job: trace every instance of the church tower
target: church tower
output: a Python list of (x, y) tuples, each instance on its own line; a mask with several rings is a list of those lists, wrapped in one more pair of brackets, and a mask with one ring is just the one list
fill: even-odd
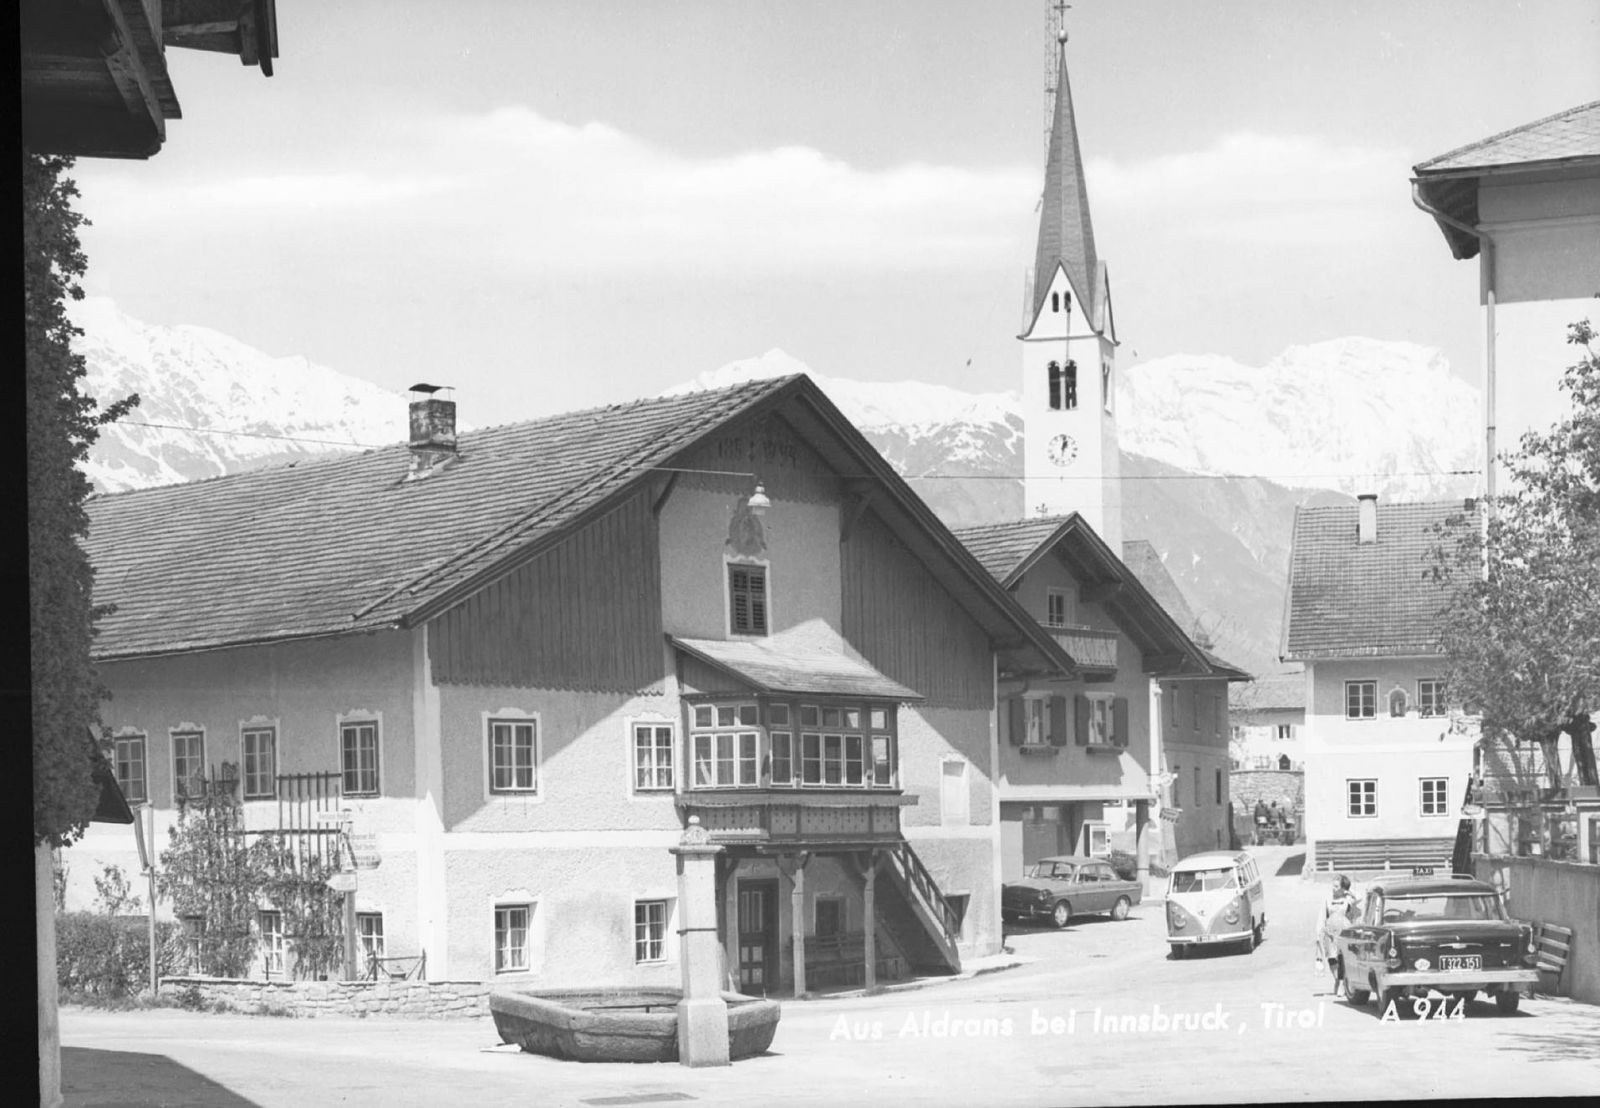
[(1106, 265), (1097, 256), (1069, 83), (1064, 30), (1057, 34), (1057, 79), (1034, 269), (1025, 308), (1023, 347), (1024, 490), (1026, 515), (1080, 513), (1114, 552), (1122, 549), (1120, 461), (1115, 413), (1115, 332)]

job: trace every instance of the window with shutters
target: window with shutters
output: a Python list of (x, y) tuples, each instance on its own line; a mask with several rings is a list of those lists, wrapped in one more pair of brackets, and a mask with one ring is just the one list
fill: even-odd
[(768, 611), (767, 568), (761, 565), (728, 562), (729, 612), (730, 634), (767, 635), (769, 630)]
[(1077, 390), (1077, 367), (1075, 362), (1069, 360), (1065, 364), (1055, 361), (1048, 362), (1048, 406), (1050, 410), (1074, 410), (1078, 407)]
[(1077, 744), (1092, 748), (1125, 748), (1129, 741), (1128, 699), (1109, 693), (1078, 694), (1076, 700)]
[(1048, 751), (1067, 744), (1069, 739), (1068, 699), (1064, 696), (1031, 695), (1012, 699), (1009, 703), (1010, 715), (1008, 726), (1010, 744), (1022, 748), (1024, 752)]

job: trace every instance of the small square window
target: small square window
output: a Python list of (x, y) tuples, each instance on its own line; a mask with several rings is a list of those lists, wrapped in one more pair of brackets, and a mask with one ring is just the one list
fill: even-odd
[(738, 724), (742, 726), (753, 726), (759, 724), (758, 706), (754, 704), (738, 705)]
[(1448, 795), (1448, 778), (1422, 778), (1420, 782), (1420, 814), (1425, 817), (1432, 816), (1449, 816)]
[(118, 785), (128, 802), (142, 802), (149, 799), (146, 770), (146, 739), (143, 734), (118, 736), (113, 740), (114, 774)]
[(523, 719), (492, 719), (488, 721), (490, 772), (490, 791), (496, 793), (537, 793), (537, 719)]
[(674, 762), (675, 735), (671, 725), (641, 723), (634, 726), (635, 789), (639, 791), (672, 790), (675, 785)]
[(834, 707), (825, 707), (822, 711), (822, 725), (826, 727), (837, 727), (841, 726), (841, 709)]
[(818, 707), (813, 705), (803, 705), (800, 709), (800, 722), (802, 726), (811, 727), (819, 726), (820, 720), (820, 712)]
[(772, 726), (788, 726), (790, 722), (790, 708), (788, 704), (782, 703), (773, 703), (768, 705), (768, 723)]
[(1417, 705), (1421, 717), (1440, 717), (1447, 714), (1445, 699), (1445, 682), (1439, 679), (1419, 679), (1417, 686)]
[(714, 726), (714, 710), (712, 706), (706, 705), (697, 705), (694, 710), (694, 719), (696, 727), (709, 727)]
[(872, 708), (869, 712), (869, 725), (872, 730), (884, 730), (888, 728), (887, 719), (887, 711), (882, 708)]
[(1348, 780), (1347, 785), (1347, 816), (1354, 818), (1376, 817), (1376, 790), (1377, 782), (1374, 778), (1364, 780)]
[(529, 934), (532, 906), (527, 904), (497, 905), (494, 910), (495, 948), (495, 973), (523, 972), (529, 968)]
[(1376, 681), (1352, 681), (1346, 683), (1346, 719), (1373, 719), (1376, 715)]
[(666, 960), (667, 901), (662, 900), (635, 902), (635, 963), (660, 962)]

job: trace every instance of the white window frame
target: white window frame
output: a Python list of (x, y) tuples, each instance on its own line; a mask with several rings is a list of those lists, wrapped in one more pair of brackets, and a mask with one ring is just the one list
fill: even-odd
[[(1116, 697), (1114, 693), (1093, 692), (1084, 694), (1089, 704), (1087, 746), (1115, 746), (1115, 712), (1114, 708)], [(1195, 698), (1196, 714), (1198, 714), (1198, 698)]]
[[(696, 703), (689, 706), (690, 724), (686, 789), (707, 790), (760, 787), (762, 775), (762, 729), (760, 704), (752, 698), (739, 698), (713, 702)], [(698, 723), (696, 712), (701, 709), (710, 709), (712, 722), (708, 725)], [(719, 713), (726, 708), (734, 712), (734, 722), (722, 724)], [(744, 740), (747, 736), (753, 740), (753, 761), (744, 754)], [(700, 771), (702, 763), (710, 768), (709, 780), (702, 781)], [(750, 709), (754, 721), (742, 721), (743, 709)], [(721, 766), (730, 766), (731, 777), (722, 780)], [(710, 757), (706, 761), (700, 758), (703, 739)], [(725, 743), (727, 748), (725, 758), (723, 748)]]
[[(755, 639), (768, 637), (774, 632), (773, 575), (770, 560), (756, 557), (725, 555), (723, 561), (721, 589), (724, 606), (724, 625), (728, 639)], [(733, 623), (732, 587), (731, 570), (735, 565), (763, 570), (764, 591), (765, 595), (764, 629), (760, 631), (743, 631), (735, 629)]]
[[(336, 715), (336, 728), (341, 785), (345, 797), (377, 797), (383, 795), (383, 769), (384, 765), (382, 713), (362, 709)], [(346, 728), (372, 727), (373, 731), (373, 754), (374, 764), (372, 768), (373, 788), (353, 790), (344, 787), (349, 771), (346, 765), (344, 740)], [(360, 775), (363, 769), (358, 765), (355, 772)]]
[[(278, 719), (258, 716), (241, 722), (239, 728), (239, 781), (240, 795), (243, 800), (274, 800), (277, 796), (276, 782), (280, 772), (281, 762), (281, 748), (277, 738), (282, 734)], [(252, 792), (250, 786), (252, 776), (246, 743), (246, 735), (255, 733), (268, 732), (271, 736), (271, 749), (270, 792)]]
[[(1378, 815), (1377, 779), (1346, 779), (1345, 785), (1346, 799), (1346, 817), (1353, 819), (1375, 819)], [(1363, 786), (1360, 805), (1352, 794), (1352, 786)], [(1365, 810), (1370, 804), (1370, 811), (1356, 811), (1357, 806)]]
[[(670, 795), (677, 791), (679, 780), (677, 772), (679, 745), (678, 729), (675, 721), (662, 716), (640, 716), (627, 719), (628, 752), (628, 770), (631, 793), (642, 796)], [(653, 784), (640, 785), (640, 730), (650, 728), (651, 751), (650, 773)], [(659, 733), (662, 729), (668, 732), (666, 764), (663, 768), (659, 761)], [(662, 768), (666, 771), (666, 784), (658, 783)]]
[[(513, 893), (493, 898), (489, 921), (489, 937), (490, 969), (494, 977), (531, 973), (537, 970), (535, 928), (539, 905), (536, 898)], [(522, 964), (501, 966), (502, 912), (511, 913), (519, 910), (524, 912), (523, 925)], [(507, 916), (507, 929), (511, 925)]]
[(1277, 724), (1274, 738), (1278, 741), (1293, 741), (1293, 724)]
[[(541, 713), (507, 706), (497, 710), (481, 712), (481, 747), (484, 771), (483, 780), (484, 797), (488, 801), (529, 803), (542, 802), (546, 793), (542, 776), (543, 760), (543, 733)], [(533, 733), (532, 767), (532, 784), (527, 787), (496, 788), (495, 784), (494, 741), (494, 727), (497, 723), (512, 726), (531, 725)]]
[[(191, 795), (185, 789), (185, 781), (191, 783), (197, 779), (204, 783), (206, 767), (206, 737), (204, 728), (186, 722), (169, 729), (169, 761), (173, 783), (172, 794), (174, 805), (181, 796)], [(180, 772), (179, 759), (179, 741), (198, 738), (198, 765), (193, 772), (186, 774)]]
[[(635, 965), (664, 965), (673, 961), (674, 911), (674, 898), (664, 897), (638, 897), (633, 902), (633, 961)], [(653, 925), (647, 920), (643, 926), (640, 920), (640, 910), (649, 908), (660, 905), (661, 912), (659, 937), (652, 938), (648, 933), (641, 934), (641, 927)], [(655, 944), (656, 957), (649, 957), (651, 943)]]
[(1421, 718), (1435, 718), (1447, 716), (1446, 698), (1446, 684), (1443, 678), (1418, 678), (1416, 704)]
[[(283, 913), (275, 909), (260, 909), (257, 914), (257, 923), (264, 975), (270, 980), (275, 976), (287, 977), (287, 942), (285, 937)], [(268, 928), (269, 919), (274, 926)]]
[(1075, 616), (1075, 590), (1062, 587), (1046, 587), (1046, 626), (1053, 628), (1065, 628), (1071, 626)]
[[(131, 803), (143, 803), (151, 800), (151, 789), (148, 736), (146, 732), (132, 727), (118, 729), (112, 737), (112, 764), (113, 776), (127, 801)], [(139, 763), (141, 792), (136, 796), (129, 788), (121, 771), (123, 744), (131, 746), (136, 743), (139, 753)]]
[[(1377, 680), (1352, 680), (1344, 682), (1344, 719), (1352, 721), (1362, 721), (1375, 720), (1377, 716)], [(1356, 714), (1351, 714), (1351, 689), (1363, 688), (1370, 690), (1370, 703), (1360, 703), (1359, 708), (1369, 710)], [(1362, 695), (1361, 700), (1366, 701), (1367, 697)]]
[[(357, 936), (363, 962), (369, 964), (373, 958), (382, 959), (386, 957), (386, 943), (384, 927), (384, 915), (382, 911), (359, 911), (355, 913)], [(366, 925), (375, 919), (378, 924), (374, 933)]]
[[(1448, 776), (1419, 777), (1419, 817), (1430, 819), (1443, 817), (1448, 819), (1451, 814), (1449, 800), (1450, 782)], [(1437, 810), (1429, 811), (1429, 784), (1438, 786), (1435, 804)]]
[(1023, 746), (1037, 748), (1049, 746), (1051, 737), (1050, 722), (1050, 696), (1027, 695), (1022, 698), (1024, 715)]

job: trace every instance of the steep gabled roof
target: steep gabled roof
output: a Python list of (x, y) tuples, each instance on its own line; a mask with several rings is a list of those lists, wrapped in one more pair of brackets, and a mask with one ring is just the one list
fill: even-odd
[(1048, 150), (1033, 281), (1032, 318), (1037, 318), (1058, 266), (1063, 268), (1081, 300), (1086, 321), (1098, 329), (1101, 325), (1098, 309), (1104, 280), (1095, 245), (1063, 42), (1059, 60), (1053, 120)]
[(1358, 505), (1297, 508), (1294, 525), (1282, 655), (1284, 661), (1440, 654), (1440, 610), (1450, 594), (1427, 573), (1426, 555), (1438, 543), (1451, 550), (1462, 528), (1477, 526), (1477, 509), (1468, 512), (1461, 501), (1377, 504), (1375, 542), (1357, 542)]
[(424, 477), (407, 480), (412, 452), (406, 444), (184, 484), (90, 499), (87, 549), (96, 572), (95, 601), (117, 606), (102, 622), (93, 650), (99, 659), (141, 657), (410, 626), (424, 621), (619, 505), (718, 429), (779, 410), (800, 423), (839, 471), (882, 492), (873, 508), (1010, 658), (1051, 671), (1072, 672), (1072, 660), (977, 563), (808, 377), (797, 375), (709, 391), (649, 399), (459, 434), (457, 457)]
[(956, 530), (955, 534), (1000, 584), (1011, 587), (1044, 557), (1058, 557), (1082, 586), (1101, 587), (1101, 603), (1136, 644), (1161, 676), (1246, 676), (1217, 659), (1214, 663), (1152, 595), (1136, 573), (1122, 561), (1077, 512), (1063, 516), (1044, 516)]

